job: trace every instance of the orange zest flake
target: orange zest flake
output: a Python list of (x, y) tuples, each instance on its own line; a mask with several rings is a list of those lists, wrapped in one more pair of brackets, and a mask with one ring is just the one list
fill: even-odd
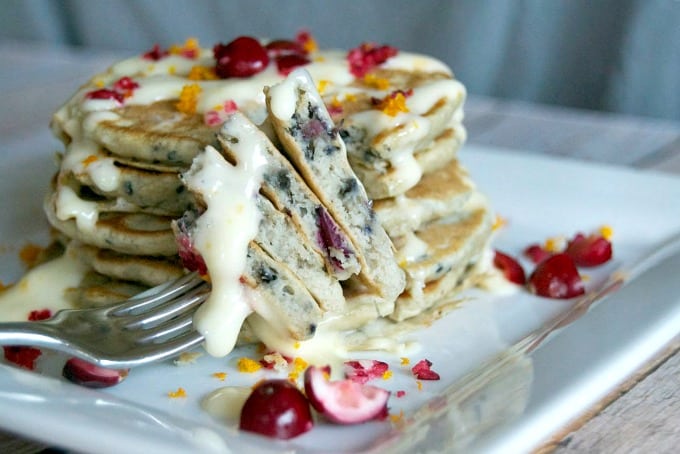
[(183, 86), (183, 87), (179, 97), (179, 101), (176, 103), (177, 110), (183, 113), (188, 114), (195, 114), (196, 112), (198, 101), (198, 97), (202, 91), (201, 87), (197, 84), (191, 84)]
[(493, 231), (497, 231), (498, 229), (503, 228), (506, 224), (507, 226), (507, 220), (501, 216), (496, 214), (492, 228)]
[(22, 262), (29, 268), (35, 265), (40, 254), (43, 250), (43, 248), (37, 245), (30, 243), (24, 245), (19, 252), (19, 257)]
[(416, 384), (419, 391), (422, 391), (423, 385), (421, 381), (417, 379)]
[(253, 373), (261, 369), (262, 365), (259, 362), (247, 357), (243, 357), (238, 360), (237, 367), (238, 371), (244, 373)]
[(170, 65), (167, 70), (168, 74), (173, 75), (177, 74), (176, 73), (176, 66), (172, 65)]
[(602, 237), (607, 240), (611, 240), (613, 236), (614, 232), (612, 227), (608, 225), (604, 225), (600, 227), (599, 231)]
[(194, 65), (190, 70), (187, 76), (188, 80), (214, 80), (218, 79), (214, 68), (200, 65)]
[(565, 248), (566, 244), (566, 238), (559, 236), (555, 237), (551, 237), (546, 239), (544, 245), (544, 249), (549, 252), (554, 252), (552, 253), (561, 252)]
[(225, 381), (226, 377), (227, 377), (227, 373), (223, 372), (216, 372), (212, 374), (212, 377), (216, 378), (221, 381)]
[(96, 155), (89, 155), (81, 161), (81, 163), (84, 167), (88, 167), (91, 164), (95, 162), (99, 159)]
[(307, 53), (313, 53), (318, 50), (318, 46), (315, 40), (309, 31), (303, 30), (298, 33), (296, 37), (296, 41), (302, 46), (303, 50)]
[(325, 90), (326, 90), (330, 83), (328, 80), (322, 79), (321, 81), (320, 79), (317, 85), (317, 91), (321, 94), (323, 94)]
[(402, 421), (404, 417), (404, 413), (403, 410), (399, 410), (401, 411), (397, 414), (390, 414), (389, 417), (391, 422), (394, 423), (398, 423)]
[(388, 380), (393, 377), (393, 372), (390, 370), (386, 370), (382, 375), (382, 379), (384, 380)]
[(300, 374), (307, 368), (308, 364), (306, 361), (299, 357), (296, 357), (293, 361), (292, 366), (291, 364), (292, 370), (288, 375), (289, 381), (293, 381), (297, 380)]
[(393, 117), (400, 113), (410, 112), (406, 104), (406, 97), (402, 91), (398, 91), (393, 93), (392, 93), (381, 100), (378, 104), (378, 109), (387, 115)]
[(390, 83), (388, 79), (384, 78), (380, 78), (370, 73), (365, 75), (363, 79), (364, 83), (370, 87), (375, 88), (379, 90), (386, 90), (390, 87)]
[(401, 357), (400, 360), (400, 364), (405, 366), (410, 364), (410, 359), (407, 357)]
[(173, 398), (186, 398), (187, 396), (185, 389), (181, 387), (179, 387), (176, 391), (172, 391), (168, 392), (168, 397)]
[(93, 82), (94, 85), (99, 88), (103, 88), (105, 85), (105, 84), (104, 80), (97, 78), (99, 79), (94, 79)]
[(176, 44), (169, 47), (169, 53), (175, 55), (180, 55), (184, 56), (188, 58), (197, 58), (200, 51), (199, 42), (196, 38), (190, 37), (185, 42), (183, 45), (178, 45)]

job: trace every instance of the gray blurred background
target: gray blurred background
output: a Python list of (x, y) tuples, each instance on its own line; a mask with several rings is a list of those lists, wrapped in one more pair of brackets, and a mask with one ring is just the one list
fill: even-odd
[(41, 41), (45, 43), (134, 54), (148, 49), (155, 43), (166, 46), (195, 36), (205, 48), (243, 34), (272, 38), (291, 38), (302, 28), (310, 29), (321, 48), (351, 48), (364, 41), (374, 41), (433, 55), (447, 62), (472, 94), (652, 117), (680, 120), (680, 0), (387, 0), (370, 1), (254, 0), (243, 1), (193, 0), (5, 0), (0, 3), (0, 39), (4, 41)]

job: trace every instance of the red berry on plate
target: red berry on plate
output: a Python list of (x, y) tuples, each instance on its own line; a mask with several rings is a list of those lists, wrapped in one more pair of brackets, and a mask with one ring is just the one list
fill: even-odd
[(565, 299), (581, 295), (585, 293), (584, 285), (574, 262), (568, 254), (564, 253), (560, 253), (552, 256), (539, 263), (528, 279), (528, 287), (531, 292), (537, 295), (550, 298)]
[(329, 421), (340, 424), (355, 424), (385, 418), (388, 412), (387, 405), (390, 393), (382, 388), (369, 385), (363, 385), (349, 379), (330, 381), (323, 367), (310, 366), (305, 372), (304, 379), (305, 391), (313, 407)]
[(214, 56), (216, 60), (216, 72), (219, 77), (224, 78), (234, 77), (243, 78), (252, 76), (264, 70), (269, 65), (269, 57), (267, 51), (256, 39), (246, 36), (240, 36), (226, 45), (220, 44), (215, 45), (213, 49)]
[(129, 371), (126, 369), (112, 369), (101, 367), (78, 358), (71, 358), (65, 364), (62, 371), (62, 375), (70, 381), (83, 386), (91, 388), (103, 388), (113, 386), (124, 380), (127, 376)]
[(288, 380), (278, 379), (264, 380), (256, 386), (245, 402), (240, 415), (240, 429), (279, 439), (289, 439), (309, 431), (313, 426), (312, 414), (308, 401), (300, 390)]
[(570, 240), (565, 251), (574, 261), (577, 266), (588, 267), (600, 266), (612, 258), (612, 243), (600, 235), (594, 234), (587, 236), (577, 233), (574, 238)]
[(440, 375), (436, 372), (431, 369), (432, 362), (424, 358), (411, 368), (412, 372), (418, 380), (440, 380)]
[(363, 384), (372, 379), (383, 377), (385, 373), (389, 369), (389, 365), (385, 362), (376, 360), (358, 360), (354, 361), (348, 361), (344, 363), (344, 369), (345, 377), (358, 383)]
[(4, 356), (6, 360), (26, 369), (33, 370), (35, 369), (35, 361), (42, 355), (42, 351), (34, 347), (26, 346), (3, 346)]
[(493, 262), (495, 267), (502, 271), (506, 279), (511, 282), (520, 285), (524, 285), (526, 281), (525, 271), (516, 259), (497, 250), (496, 249)]
[(541, 262), (553, 254), (540, 245), (538, 244), (532, 244), (524, 249), (523, 254), (528, 258), (535, 264), (537, 264)]

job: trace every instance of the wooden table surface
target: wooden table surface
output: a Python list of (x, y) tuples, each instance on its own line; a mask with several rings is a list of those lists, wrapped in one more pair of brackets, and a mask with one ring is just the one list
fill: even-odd
[[(471, 96), (466, 105), (466, 123), (469, 133), (469, 143), (506, 148), (525, 153), (546, 154), (660, 171), (680, 175), (680, 122), (656, 120), (476, 97)], [(678, 452), (680, 439), (680, 336), (623, 385), (570, 427), (565, 428), (543, 450), (561, 453)], [(63, 49), (39, 47), (22, 43), (0, 42), (0, 85), (3, 95), (3, 108), (0, 114), (0, 138), (19, 140), (37, 129), (46, 130), (51, 112), (82, 82), (118, 57), (112, 54), (74, 53)], [(0, 431), (0, 452), (35, 453), (45, 447)]]

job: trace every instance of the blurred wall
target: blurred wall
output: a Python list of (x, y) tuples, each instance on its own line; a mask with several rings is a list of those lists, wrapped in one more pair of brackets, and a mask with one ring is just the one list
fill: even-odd
[(225, 42), (243, 34), (272, 38), (291, 37), (302, 28), (310, 29), (321, 47), (349, 48), (367, 40), (394, 45), (402, 49), (431, 54), (447, 62), (471, 93), (490, 96), (680, 120), (680, 0), (376, 0), (372, 1), (272, 0), (223, 1), (215, 0), (5, 0), (1, 3), (0, 40), (36, 40), (59, 44), (141, 52), (156, 43), (166, 46), (196, 36), (206, 48), (219, 41)]

